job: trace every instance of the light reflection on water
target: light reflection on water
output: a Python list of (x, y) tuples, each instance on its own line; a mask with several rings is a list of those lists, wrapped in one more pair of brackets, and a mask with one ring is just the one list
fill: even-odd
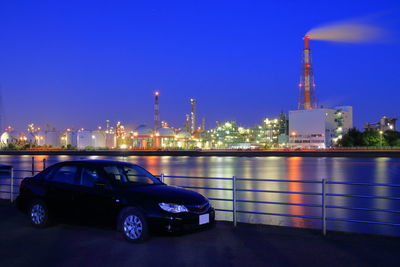
[[(400, 159), (394, 158), (328, 158), (298, 157), (214, 157), (131, 156), (127, 157), (117, 156), (35, 156), (35, 165), (38, 170), (42, 169), (42, 161), (46, 158), (48, 166), (59, 161), (85, 159), (107, 159), (125, 161), (138, 164), (144, 167), (154, 174), (160, 174), (182, 176), (220, 177), (227, 177), (294, 180), (320, 180), (324, 178), (330, 181), (386, 183), (399, 184), (400, 164)], [(321, 216), (321, 208), (290, 205), (258, 204), (238, 202), (238, 210), (247, 210), (298, 215)], [(245, 222), (302, 227), (320, 228), (322, 223), (318, 220), (306, 219), (301, 218), (244, 214), (240, 214), (238, 220)], [(251, 192), (238, 192), (238, 198), (243, 199), (264, 201), (315, 204), (321, 204), (321, 197), (296, 194), (261, 193)], [(321, 192), (321, 184), (315, 184), (272, 182), (260, 182), (238, 181), (238, 188), (304, 192)], [(400, 209), (400, 203), (396, 200), (372, 199), (361, 199), (338, 197), (328, 197), (327, 205), (363, 207), (367, 208)], [(400, 196), (400, 188), (376, 187), (367, 187), (344, 185), (329, 185), (327, 189), (328, 193), (389, 196)], [(330, 208), (327, 217), (386, 221), (396, 223), (400, 222), (399, 214), (379, 212), (364, 212)], [(328, 229), (365, 232), (395, 235), (400, 235), (400, 230), (395, 227), (336, 222), (328, 221)], [(225, 180), (171, 179), (167, 178), (166, 183), (173, 185), (232, 188), (232, 181)], [(5, 156), (0, 156), (0, 164), (13, 165), (15, 169), (22, 169), (31, 170), (31, 156)], [(232, 198), (232, 191), (197, 190), (211, 198)], [(217, 201), (213, 204), (220, 209), (232, 209), (232, 201)], [(230, 220), (232, 216), (230, 212), (220, 212), (216, 218), (224, 220)], [(30, 175), (29, 173), (19, 174), (20, 177)]]

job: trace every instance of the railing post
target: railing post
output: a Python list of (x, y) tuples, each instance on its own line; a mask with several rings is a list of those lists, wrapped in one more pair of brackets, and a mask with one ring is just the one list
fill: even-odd
[(43, 161), (43, 170), (47, 169), (46, 168), (46, 158), (44, 158)]
[(34, 161), (34, 157), (32, 157), (32, 170), (31, 171), (33, 177), (34, 175), (34, 168), (35, 170)]
[(323, 234), (325, 237), (326, 233), (326, 180), (324, 179), (322, 179), (322, 228)]
[(10, 201), (13, 202), (14, 198), (13, 200), (14, 196), (14, 171), (13, 167), (11, 167), (10, 172), (10, 180), (11, 178), (10, 185)]
[(163, 184), (164, 182), (164, 175), (162, 172), (160, 175), (160, 179)]
[(236, 192), (237, 194), (236, 182), (236, 178), (234, 175), (232, 178), (232, 194), (233, 216), (233, 224), (235, 228), (237, 225), (237, 197)]

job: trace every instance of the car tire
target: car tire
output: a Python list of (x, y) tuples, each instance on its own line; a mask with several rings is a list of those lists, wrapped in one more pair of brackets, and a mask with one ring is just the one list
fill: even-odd
[(148, 224), (146, 218), (142, 212), (136, 208), (132, 207), (128, 207), (123, 209), (120, 213), (118, 223), (118, 228), (122, 233), (125, 240), (132, 243), (141, 243), (149, 239), (149, 231)]
[(44, 228), (48, 226), (49, 226), (50, 222), (49, 217), (49, 213), (48, 208), (44, 201), (37, 199), (32, 201), (29, 207), (29, 213), (30, 221), (33, 226), (37, 228)]

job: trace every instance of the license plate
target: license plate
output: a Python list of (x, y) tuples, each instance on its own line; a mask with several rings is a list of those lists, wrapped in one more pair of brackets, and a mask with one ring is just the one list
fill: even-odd
[(209, 223), (210, 219), (209, 218), (209, 214), (202, 214), (204, 215), (200, 215), (199, 218), (199, 225), (203, 225), (204, 224)]

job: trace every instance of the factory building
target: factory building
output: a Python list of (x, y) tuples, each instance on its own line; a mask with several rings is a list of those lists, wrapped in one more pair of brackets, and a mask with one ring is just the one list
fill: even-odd
[(364, 127), (365, 131), (383, 131), (381, 132), (390, 131), (396, 131), (396, 124), (397, 118), (382, 116), (379, 122), (371, 123), (365, 123)]
[(352, 114), (352, 106), (342, 106), (331, 109), (306, 109), (289, 111), (289, 146), (296, 148), (325, 148), (333, 146), (349, 129), (353, 127)]
[(167, 127), (161, 127), (163, 128), (159, 128), (157, 132), (155, 134), (155, 147), (158, 148), (170, 148), (175, 147), (175, 133), (171, 128)]
[(95, 148), (106, 148), (106, 132), (99, 127), (97, 130), (92, 131), (92, 146)]
[(136, 130), (133, 134), (133, 147), (136, 148), (143, 149), (147, 149), (153, 147), (153, 129), (145, 125), (139, 125), (136, 129)]
[(116, 148), (116, 137), (114, 132), (110, 129), (105, 131), (105, 147), (109, 149), (113, 149)]
[(86, 130), (82, 128), (82, 129), (79, 130), (77, 134), (77, 148), (80, 149), (84, 149), (92, 146), (92, 135), (91, 131), (87, 130)]
[(71, 130), (72, 129), (68, 129), (61, 135), (60, 139), (61, 147), (66, 147), (64, 148), (71, 147), (77, 147), (77, 136), (76, 132)]
[(176, 146), (181, 149), (187, 149), (191, 147), (191, 134), (187, 131), (183, 130), (179, 132), (178, 132), (176, 136)]

